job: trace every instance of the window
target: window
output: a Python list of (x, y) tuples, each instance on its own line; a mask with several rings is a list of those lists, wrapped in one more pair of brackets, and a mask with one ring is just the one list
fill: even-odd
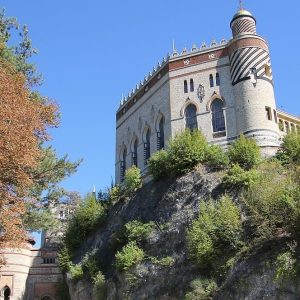
[(265, 67), (265, 72), (266, 76), (270, 77), (271, 75), (271, 70), (270, 66), (266, 64)]
[(184, 93), (188, 93), (188, 85), (186, 80), (184, 80)]
[(284, 131), (284, 125), (282, 120), (280, 118), (279, 121), (279, 129), (282, 131)]
[(55, 264), (55, 258), (53, 257), (49, 257), (47, 258), (43, 258), (43, 263), (46, 264)]
[(220, 86), (220, 77), (219, 73), (216, 73), (216, 86)]
[(210, 87), (214, 87), (214, 79), (212, 74), (209, 75)]
[(190, 92), (194, 92), (194, 83), (193, 79), (190, 79)]
[(295, 125), (291, 123), (290, 128), (291, 126), (291, 131), (293, 132), (297, 132), (296, 131)]
[(267, 120), (272, 120), (272, 116), (271, 109), (270, 107), (265, 107), (266, 115)]
[(137, 154), (138, 142), (136, 138), (133, 146), (132, 159), (132, 165), (138, 166), (137, 165), (137, 156), (138, 158)]
[(159, 131), (157, 133), (157, 150), (160, 150), (164, 148), (164, 119), (163, 116), (160, 120), (159, 125)]
[(257, 73), (257, 69), (255, 67), (250, 69), (250, 74), (253, 74), (255, 77), (256, 79)]
[(277, 113), (275, 109), (273, 111), (275, 123), (278, 123)]
[(225, 131), (225, 121), (223, 107), (223, 101), (219, 99), (217, 99), (213, 101), (211, 105), (212, 117), (212, 124), (214, 134), (216, 132)]
[(7, 286), (5, 286), (1, 292), (1, 296), (0, 294), (1, 299), (8, 300), (10, 300), (11, 292), (10, 288)]
[(191, 104), (190, 104), (186, 107), (185, 112), (186, 124), (186, 128), (190, 129), (191, 130), (198, 129), (197, 118), (197, 109), (195, 105)]
[(144, 165), (146, 166), (148, 164), (148, 160), (150, 157), (150, 129), (148, 128), (145, 136), (144, 149)]
[(125, 174), (126, 168), (126, 162), (127, 150), (125, 147), (122, 154), (122, 157), (120, 169), (120, 178), (121, 182), (123, 182)]
[(289, 133), (290, 129), (289, 131), (289, 124), (286, 120), (285, 122), (285, 132), (288, 133)]

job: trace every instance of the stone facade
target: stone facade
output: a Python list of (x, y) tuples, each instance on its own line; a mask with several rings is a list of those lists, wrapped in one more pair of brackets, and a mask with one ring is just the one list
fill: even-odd
[(209, 142), (221, 145), (225, 148), (241, 134), (255, 139), (261, 148), (264, 155), (273, 155), (280, 145), (283, 131), (299, 130), (300, 119), (277, 111), (275, 100), (273, 77), (268, 45), (265, 39), (256, 34), (256, 21), (250, 12), (241, 9), (233, 18), (230, 24), (233, 36), (230, 41), (222, 40), (220, 44), (213, 41), (209, 47), (204, 43), (199, 49), (194, 45), (190, 51), (184, 49), (180, 55), (176, 49), (159, 63), (131, 93), (121, 101), (116, 117), (116, 148), (115, 179), (116, 183), (121, 183), (126, 169), (134, 164), (140, 168), (145, 177), (147, 173), (147, 158), (156, 151), (166, 146), (168, 139), (187, 128), (197, 128), (203, 132)]
[(0, 249), (0, 256), (4, 257), (6, 262), (4, 266), (0, 268), (0, 300), (65, 300), (60, 297), (63, 280), (63, 275), (60, 270), (58, 264), (57, 256), (60, 239), (63, 234), (68, 217), (76, 210), (77, 205), (65, 204), (58, 204), (50, 208), (60, 222), (58, 229), (50, 232), (44, 232), (42, 235), (42, 243), (40, 249), (34, 249), (32, 245), (32, 241), (26, 245), (21, 249)]

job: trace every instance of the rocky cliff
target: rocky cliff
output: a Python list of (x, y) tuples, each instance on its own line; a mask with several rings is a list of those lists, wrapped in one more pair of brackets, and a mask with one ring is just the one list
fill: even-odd
[[(179, 178), (149, 183), (145, 185), (130, 199), (123, 200), (114, 205), (109, 211), (105, 224), (91, 235), (76, 255), (75, 263), (79, 263), (88, 252), (96, 255), (102, 270), (106, 278), (106, 288), (105, 295), (101, 298), (115, 300), (120, 299), (145, 299), (166, 300), (185, 299), (185, 295), (190, 291), (192, 280), (206, 276), (188, 256), (186, 244), (186, 235), (187, 229), (193, 220), (198, 216), (200, 202), (209, 199), (218, 199), (223, 192), (221, 184), (222, 173), (209, 171), (202, 167)], [(300, 299), (300, 289), (299, 280), (278, 283), (274, 281), (274, 258), (284, 248), (286, 236), (257, 248), (238, 260), (231, 269), (226, 277), (219, 281), (217, 290), (212, 299)], [(115, 267), (115, 254), (124, 245), (121, 234), (125, 224), (133, 220), (139, 220), (145, 223), (153, 221), (155, 225), (155, 229), (141, 245), (147, 256), (143, 261), (125, 272), (117, 271)], [(87, 279), (76, 282), (68, 279), (71, 300), (99, 299), (94, 290), (91, 282)], [(168, 257), (168, 264), (162, 263), (162, 259)], [(196, 300), (209, 298), (194, 298)]]

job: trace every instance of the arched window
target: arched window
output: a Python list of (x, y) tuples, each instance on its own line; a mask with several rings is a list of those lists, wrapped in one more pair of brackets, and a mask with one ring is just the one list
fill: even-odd
[(214, 79), (212, 74), (209, 75), (210, 87), (214, 87)]
[(193, 79), (190, 79), (190, 92), (194, 92), (194, 83)]
[(121, 160), (120, 175), (121, 183), (124, 179), (126, 168), (126, 163), (127, 151), (126, 146), (123, 150)]
[(188, 85), (186, 80), (184, 80), (184, 93), (188, 93)]
[(220, 77), (219, 73), (216, 73), (216, 86), (220, 86)]
[(133, 147), (132, 158), (132, 165), (133, 165), (137, 166), (138, 156), (137, 151), (138, 145), (138, 141), (139, 140), (135, 139)]
[(159, 129), (158, 127), (159, 131), (157, 133), (157, 150), (163, 149), (164, 147), (164, 119), (162, 116), (159, 123)]
[(7, 286), (5, 286), (2, 291), (1, 293), (1, 297), (2, 296), (4, 297), (0, 299), (9, 300), (10, 300), (11, 292), (10, 288)]
[(213, 132), (216, 132), (225, 131), (225, 121), (224, 117), (223, 104), (222, 100), (218, 99), (217, 99), (213, 101), (211, 105), (212, 116), (212, 120)]
[(148, 128), (145, 135), (144, 150), (144, 165), (147, 165), (148, 164), (148, 160), (150, 157), (150, 139), (151, 133), (149, 128)]
[(186, 124), (186, 128), (190, 129), (191, 130), (198, 129), (197, 118), (197, 109), (195, 105), (191, 104), (190, 104), (186, 107), (185, 112)]

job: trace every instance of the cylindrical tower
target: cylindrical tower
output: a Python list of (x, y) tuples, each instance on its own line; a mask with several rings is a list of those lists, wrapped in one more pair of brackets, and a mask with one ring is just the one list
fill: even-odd
[(231, 70), (231, 77), (234, 93), (236, 105), (236, 109), (237, 133), (254, 138), (262, 149), (263, 154), (268, 155), (274, 154), (280, 143), (280, 138), (276, 110), (272, 72), (268, 46), (266, 41), (256, 33), (256, 20), (249, 11), (241, 10), (233, 16), (230, 26), (231, 26), (233, 37), (229, 45), (229, 50)]

